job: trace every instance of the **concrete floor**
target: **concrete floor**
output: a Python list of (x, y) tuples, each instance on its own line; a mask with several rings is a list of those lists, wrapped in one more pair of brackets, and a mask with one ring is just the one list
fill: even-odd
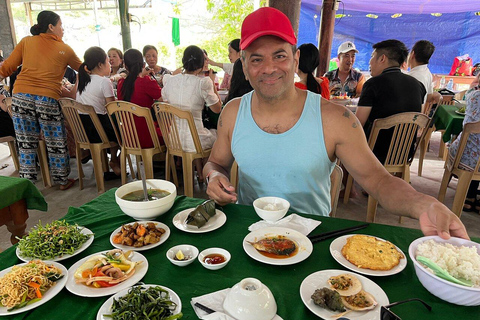
[[(65, 191), (60, 191), (57, 186), (50, 188), (44, 188), (42, 181), (36, 183), (37, 187), (45, 197), (48, 204), (48, 212), (29, 210), (30, 217), (27, 221), (27, 230), (39, 222), (46, 223), (64, 216), (67, 212), (69, 206), (78, 207), (96, 197), (97, 193), (92, 161), (83, 166), (85, 174), (83, 191), (79, 191), (77, 182), (75, 186)], [(442, 160), (437, 158), (440, 134), (434, 133), (431, 143), (431, 150), (426, 155), (422, 177), (417, 176), (418, 159), (414, 160), (411, 170), (411, 184), (416, 190), (432, 196), (437, 197), (444, 170)], [(360, 195), (356, 198), (350, 200), (348, 204), (343, 204), (343, 198), (338, 202), (337, 217), (341, 218), (364, 221), (366, 216), (367, 197)], [(418, 221), (406, 217), (400, 225), (398, 217), (378, 206), (376, 222), (381, 224), (396, 225), (412, 228), (419, 228)], [(470, 213), (464, 212), (460, 218), (466, 226), (470, 236), (480, 237), (480, 215), (476, 213)], [(9, 176), (19, 176), (14, 168), (7, 144), (0, 144), (0, 165), (9, 164), (6, 168), (0, 170), (0, 175)], [(11, 246), (9, 239), (10, 235), (6, 227), (2, 226), (0, 230), (0, 251)], [(448, 188), (445, 203), (449, 208), (452, 204), (457, 181), (453, 178)], [(195, 184), (195, 198), (206, 198), (205, 185)], [(106, 181), (106, 188), (118, 187), (122, 184), (120, 180)], [(76, 159), (72, 159), (71, 164), (72, 170), (71, 177), (77, 178)], [(178, 194), (182, 194), (183, 190), (179, 190)]]

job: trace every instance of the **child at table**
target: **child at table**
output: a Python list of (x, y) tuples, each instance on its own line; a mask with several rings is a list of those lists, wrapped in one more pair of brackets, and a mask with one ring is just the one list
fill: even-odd
[[(107, 102), (115, 101), (114, 89), (112, 83), (109, 79), (111, 65), (108, 56), (102, 48), (94, 46), (88, 49), (84, 55), (84, 61), (79, 68), (76, 95), (76, 100), (83, 104), (93, 106), (106, 133), (109, 141), (117, 142), (115, 132), (111, 122), (108, 117), (105, 106)], [(90, 117), (86, 113), (80, 115), (88, 137), (91, 143), (102, 143)], [(111, 156), (110, 166), (115, 174), (119, 177), (121, 172), (119, 164), (118, 151), (118, 147), (110, 148)]]

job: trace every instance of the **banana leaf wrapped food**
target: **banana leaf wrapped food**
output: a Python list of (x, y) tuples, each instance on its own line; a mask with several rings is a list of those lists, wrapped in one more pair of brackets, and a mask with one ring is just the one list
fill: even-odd
[(200, 228), (206, 224), (208, 220), (216, 214), (215, 205), (214, 200), (207, 200), (201, 204), (196, 207), (192, 212), (190, 212), (185, 221), (189, 225), (193, 226), (197, 226), (197, 228)]

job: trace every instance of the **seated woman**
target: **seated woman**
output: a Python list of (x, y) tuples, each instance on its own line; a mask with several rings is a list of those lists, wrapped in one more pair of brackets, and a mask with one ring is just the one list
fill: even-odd
[(225, 74), (221, 84), (220, 85), (220, 89), (224, 89), (229, 90), (231, 86), (231, 78), (233, 74), (234, 68), (234, 64), (240, 57), (240, 39), (233, 39), (228, 45), (228, 52), (229, 52), (228, 56), (230, 63), (218, 63), (214, 61), (209, 59), (208, 62), (211, 65), (222, 68), (225, 72)]
[[(213, 129), (209, 130), (204, 127), (202, 120), (202, 111), (205, 103), (213, 112), (218, 113), (221, 111), (222, 105), (220, 98), (214, 84), (214, 75), (212, 71), (209, 72), (209, 77), (199, 78), (198, 74), (202, 73), (205, 59), (203, 50), (196, 46), (190, 46), (185, 49), (182, 60), (184, 72), (173, 76), (169, 75), (165, 75), (164, 80), (164, 87), (162, 91), (162, 96), (164, 101), (176, 106), (183, 110), (188, 110), (192, 112), (194, 120), (200, 139), (203, 148), (211, 148), (216, 139), (216, 130)], [(178, 124), (184, 150), (188, 152), (196, 152), (186, 120)], [(195, 163), (197, 171), (199, 182), (203, 181), (202, 171), (203, 165), (201, 159), (197, 159)]]
[[(470, 89), (465, 95), (467, 104), (465, 114), (465, 118), (463, 122), (463, 126), (468, 123), (476, 122), (480, 121), (480, 87), (477, 81), (477, 85)], [(470, 134), (466, 144), (464, 152), (459, 163), (473, 171), (480, 155), (480, 134)], [(472, 211), (479, 212), (480, 208), (480, 203), (477, 199), (477, 192), (479, 185), (479, 181), (472, 181), (468, 189), (463, 211), (470, 212)], [(457, 153), (462, 133), (456, 139), (449, 148), (449, 160), (453, 160)]]
[[(118, 142), (111, 122), (108, 117), (105, 106), (108, 102), (115, 101), (114, 90), (111, 82), (108, 77), (110, 74), (110, 65), (108, 56), (103, 49), (94, 46), (86, 50), (84, 57), (84, 61), (79, 69), (76, 93), (76, 100), (83, 104), (93, 106), (104, 129), (109, 141)], [(102, 143), (101, 139), (96, 130), (90, 117), (86, 114), (81, 114), (80, 116), (90, 142), (93, 143)], [(111, 157), (110, 166), (116, 175), (120, 176), (121, 172), (119, 164), (118, 151), (118, 147), (110, 148)]]
[[(148, 76), (148, 72), (144, 67), (143, 57), (141, 52), (135, 49), (128, 49), (124, 55), (124, 60), (128, 75), (125, 79), (120, 79), (118, 83), (117, 92), (118, 100), (126, 101), (151, 109), (154, 102), (157, 101), (161, 101), (161, 89), (158, 83)], [(135, 121), (140, 142), (141, 148), (152, 148), (154, 145), (151, 139), (145, 119), (135, 117)], [(155, 121), (156, 131), (160, 141), (160, 145), (164, 143), (158, 124)]]
[(110, 79), (112, 82), (115, 90), (117, 88), (117, 84), (119, 79), (122, 78), (126, 78), (127, 74), (127, 72), (125, 68), (124, 67), (123, 57), (123, 53), (120, 49), (114, 48), (110, 48), (108, 51), (108, 56), (111, 67), (110, 74)]
[(313, 73), (319, 64), (319, 52), (315, 45), (309, 43), (303, 44), (297, 49), (300, 51), (300, 57), (297, 75), (300, 77), (300, 82), (296, 82), (295, 86), (303, 90), (308, 90), (318, 94), (321, 94), (324, 99), (330, 99), (329, 80), (325, 77), (314, 77)]
[(156, 48), (152, 45), (146, 45), (143, 49), (143, 54), (145, 61), (147, 64), (147, 70), (152, 77), (156, 80), (160, 87), (163, 87), (162, 79), (165, 74), (172, 74), (172, 72), (166, 68), (157, 65), (158, 61), (158, 52)]
[(234, 64), (230, 85), (230, 89), (227, 97), (224, 104), (226, 104), (231, 100), (235, 98), (240, 97), (249, 92), (253, 90), (253, 89), (249, 82), (246, 78), (244, 73), (242, 64), (241, 59), (237, 59)]

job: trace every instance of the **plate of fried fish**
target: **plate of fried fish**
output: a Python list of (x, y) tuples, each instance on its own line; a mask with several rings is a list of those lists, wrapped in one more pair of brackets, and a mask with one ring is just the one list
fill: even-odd
[(336, 261), (345, 267), (351, 270), (365, 275), (374, 276), (387, 276), (396, 274), (400, 272), (406, 267), (407, 263), (405, 256), (401, 250), (391, 242), (380, 238), (367, 235), (355, 234), (341, 236), (331, 243), (330, 248), (331, 254)]
[(252, 258), (260, 262), (273, 265), (289, 265), (298, 263), (308, 258), (313, 251), (313, 246), (310, 240), (303, 234), (293, 229), (278, 227), (269, 227), (253, 231), (244, 238), (243, 247), (246, 253)]

